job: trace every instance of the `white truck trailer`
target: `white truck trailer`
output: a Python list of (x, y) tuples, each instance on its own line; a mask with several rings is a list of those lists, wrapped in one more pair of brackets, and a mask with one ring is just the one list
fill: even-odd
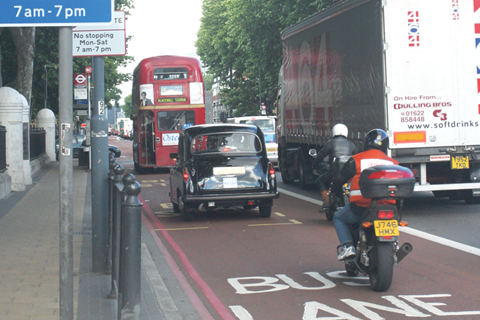
[(345, 123), (349, 129), (349, 137), (360, 147), (366, 133), (372, 128), (383, 128), (390, 136), (391, 155), (414, 172), (417, 180), (415, 191), (433, 191), (436, 196), (447, 196), (453, 199), (462, 199), (469, 203), (480, 203), (480, 33), (480, 0), (345, 0), (282, 31), (283, 53), (283, 66), (280, 75), (279, 125), (278, 130), (279, 164), (283, 180), (288, 183), (298, 178), (303, 186), (313, 182), (309, 148), (321, 148), (331, 136), (331, 129), (335, 123)]

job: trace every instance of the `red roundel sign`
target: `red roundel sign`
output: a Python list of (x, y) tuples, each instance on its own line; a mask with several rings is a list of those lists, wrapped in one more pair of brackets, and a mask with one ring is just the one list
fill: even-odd
[(85, 74), (74, 74), (74, 85), (87, 85), (87, 78), (86, 78)]

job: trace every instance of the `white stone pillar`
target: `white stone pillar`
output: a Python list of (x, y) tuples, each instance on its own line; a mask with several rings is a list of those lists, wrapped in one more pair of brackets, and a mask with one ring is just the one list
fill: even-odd
[(23, 106), (22, 95), (17, 92), (16, 90), (9, 87), (2, 87), (0, 90), (0, 123), (5, 126), (7, 131), (6, 136), (6, 153), (7, 171), (11, 178), (11, 185), (12, 191), (25, 191), (25, 177), (23, 167)]
[(25, 97), (21, 95), (23, 107), (22, 112), (22, 116), (23, 124), (22, 122), (23, 142), (24, 147), (23, 152), (23, 168), (25, 180), (25, 185), (32, 185), (32, 173), (30, 161), (30, 107)]
[(56, 161), (55, 144), (55, 114), (49, 108), (44, 108), (37, 113), (36, 123), (38, 128), (45, 128), (45, 139), (46, 153), (51, 161)]

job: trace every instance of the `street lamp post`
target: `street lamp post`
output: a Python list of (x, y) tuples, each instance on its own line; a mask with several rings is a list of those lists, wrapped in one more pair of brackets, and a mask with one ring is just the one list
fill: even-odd
[(57, 70), (57, 66), (55, 65), (44, 65), (45, 71), (45, 108), (47, 108), (47, 103), (48, 91), (47, 82), (48, 84), (47, 73), (47, 68), (52, 67), (50, 68), (55, 68), (55, 70)]

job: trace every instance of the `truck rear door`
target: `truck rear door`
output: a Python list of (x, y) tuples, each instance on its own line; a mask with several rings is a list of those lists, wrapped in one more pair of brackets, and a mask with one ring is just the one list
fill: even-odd
[(386, 86), (387, 99), (388, 129), (392, 132), (391, 149), (410, 148), (480, 145), (480, 136), (478, 132), (480, 121), (479, 93), (480, 89), (480, 55), (477, 51), (477, 46), (480, 42), (480, 0), (402, 0), (400, 1), (387, 1), (384, 7)]

